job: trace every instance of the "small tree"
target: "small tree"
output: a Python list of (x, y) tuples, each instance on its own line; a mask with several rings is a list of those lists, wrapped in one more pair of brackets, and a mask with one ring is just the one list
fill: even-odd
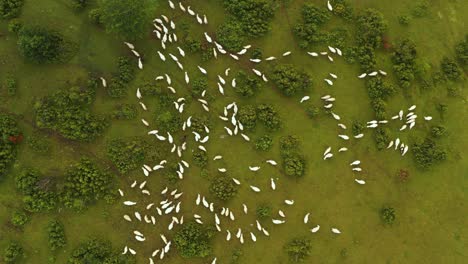
[(62, 223), (58, 220), (54, 220), (49, 223), (47, 228), (48, 238), (50, 248), (54, 251), (65, 246), (66, 244), (66, 240), (64, 227)]
[(100, 20), (105, 26), (106, 30), (110, 33), (116, 34), (125, 39), (132, 39), (141, 38), (149, 28), (151, 20), (152, 6), (148, 0), (121, 0), (117, 1), (113, 0), (100, 0)]
[(380, 217), (383, 223), (389, 225), (393, 224), (396, 218), (395, 209), (391, 207), (384, 207), (379, 211)]
[(311, 242), (309, 239), (305, 238), (296, 238), (287, 243), (284, 247), (284, 249), (288, 255), (291, 261), (296, 262), (302, 262), (310, 255), (311, 251)]
[(17, 211), (15, 212), (14, 212), (11, 218), (11, 223), (15, 226), (21, 228), (30, 220), (30, 217), (23, 211)]
[(19, 31), (18, 45), (18, 49), (25, 59), (31, 62), (41, 64), (46, 63), (57, 62), (63, 55), (65, 51), (64, 47), (65, 43), (63, 37), (59, 34), (55, 32), (38, 27), (24, 27)]
[(22, 247), (19, 243), (15, 242), (10, 242), (6, 248), (4, 250), (3, 258), (6, 264), (12, 264), (17, 263), (19, 259), (23, 256), (24, 252)]
[(200, 225), (194, 222), (189, 222), (191, 223), (184, 224), (182, 228), (178, 231), (176, 233), (173, 240), (175, 245), (178, 250), (180, 255), (184, 258), (205, 257), (211, 254), (212, 250), (210, 243), (211, 233)]
[(219, 199), (225, 201), (229, 200), (237, 194), (237, 189), (238, 189), (237, 185), (235, 185), (231, 178), (227, 177), (228, 176), (221, 175), (212, 180), (210, 186), (210, 192)]

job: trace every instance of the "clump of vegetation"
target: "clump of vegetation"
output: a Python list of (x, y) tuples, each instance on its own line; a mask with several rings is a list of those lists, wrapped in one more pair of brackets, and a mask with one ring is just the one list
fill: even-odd
[(109, 0), (101, 0), (99, 8), (100, 20), (105, 27), (108, 33), (115, 34), (124, 39), (131, 40), (143, 37), (148, 29), (148, 21), (151, 21), (152, 11), (153, 11), (152, 4), (147, 0), (123, 0), (119, 1)]
[(235, 88), (234, 89), (235, 92), (244, 97), (251, 97), (255, 95), (258, 91), (262, 89), (263, 85), (260, 79), (258, 78), (252, 77), (251, 75), (247, 75), (244, 71), (240, 70), (235, 77), (237, 82), (237, 84)]
[(3, 19), (9, 19), (18, 17), (21, 11), (21, 9), (24, 3), (24, 0), (0, 0), (0, 18)]
[(296, 69), (293, 65), (287, 64), (278, 64), (273, 70), (271, 77), (272, 80), (277, 87), (284, 95), (288, 96), (292, 96), (302, 92), (308, 91), (312, 85), (312, 81), (310, 76), (304, 71)]
[(310, 255), (311, 251), (311, 242), (309, 239), (305, 238), (296, 238), (288, 242), (284, 247), (284, 249), (288, 255), (291, 261), (296, 262), (302, 262)]
[(241, 106), (238, 112), (238, 119), (246, 130), (252, 130), (255, 128), (258, 117), (257, 116), (257, 112), (254, 106), (251, 105)]
[(318, 43), (325, 41), (328, 37), (327, 32), (323, 32), (318, 29), (323, 25), (330, 20), (330, 15), (328, 11), (322, 8), (317, 7), (313, 4), (307, 3), (302, 8), (302, 22), (294, 26), (294, 32), (297, 37), (301, 40), (299, 45), (303, 48), (307, 48), (312, 45)]
[(356, 34), (358, 38), (358, 45), (363, 46), (367, 46), (373, 49), (380, 47), (382, 43), (382, 37), (388, 26), (382, 14), (378, 10), (368, 8), (358, 18), (358, 30)]
[(239, 21), (244, 33), (239, 35), (247, 35), (251, 37), (257, 37), (265, 35), (270, 29), (269, 22), (273, 19), (275, 6), (274, 2), (265, 0), (223, 0), (224, 5), (227, 12), (232, 16), (232, 20)]
[(255, 149), (261, 151), (266, 151), (270, 150), (273, 144), (273, 139), (268, 135), (264, 135), (256, 140), (254, 144), (255, 144)]
[(15, 211), (12, 216), (10, 221), (15, 227), (22, 228), (28, 221), (29, 223), (30, 218), (24, 211)]
[(67, 43), (61, 34), (41, 27), (25, 27), (27, 26), (21, 28), (18, 35), (18, 48), (21, 55), (28, 61), (33, 63), (42, 64), (62, 62), (70, 58), (72, 53), (71, 47), (72, 43)]
[(65, 230), (63, 225), (60, 221), (56, 220), (51, 220), (53, 221), (50, 221), (47, 227), (48, 239), (49, 247), (50, 247), (52, 251), (62, 248), (66, 245), (66, 241)]
[(23, 257), (24, 253), (23, 247), (18, 243), (16, 242), (10, 242), (6, 247), (4, 250), (3, 257), (3, 261), (4, 259), (5, 263), (10, 264), (18, 263), (19, 260)]
[(203, 168), (207, 165), (208, 161), (208, 158), (206, 152), (197, 148), (192, 154), (192, 157), (195, 165), (199, 167)]
[(87, 87), (73, 87), (67, 90), (61, 90), (49, 96), (44, 97), (35, 104), (36, 116), (35, 123), (40, 128), (46, 128), (53, 129), (65, 138), (80, 141), (89, 142), (101, 135), (109, 124), (105, 118), (92, 114), (89, 108), (95, 98), (96, 80), (91, 80)]
[(414, 80), (415, 76), (416, 55), (417, 54), (414, 42), (408, 39), (403, 39), (395, 46), (395, 50), (392, 56), (393, 68), (398, 78), (400, 86), (404, 88), (409, 88), (412, 80)]
[(444, 134), (445, 136), (447, 131), (446, 127), (445, 127), (441, 125), (431, 126), (431, 135), (435, 138), (439, 138), (444, 136)]
[(70, 257), (68, 259), (67, 264), (97, 263), (132, 264), (136, 262), (131, 257), (121, 254), (112, 249), (112, 246), (110, 241), (95, 238), (91, 238), (91, 239), (82, 243), (73, 250)]
[(17, 92), (17, 86), (18, 88), (17, 80), (11, 76), (8, 76), (5, 80), (4, 86), (7, 90), (7, 94), (10, 96), (15, 96)]
[(179, 113), (174, 112), (174, 110), (168, 110), (159, 114), (156, 119), (156, 124), (160, 131), (173, 133), (177, 131), (182, 127), (182, 123), (183, 123)]
[(61, 193), (62, 199), (66, 207), (79, 211), (83, 210), (88, 205), (97, 201), (102, 198), (109, 200), (113, 195), (114, 179), (113, 175), (100, 169), (97, 165), (87, 158), (82, 158), (79, 162), (75, 163), (65, 174), (65, 181), (62, 194)]
[(8, 24), (8, 31), (12, 33), (18, 34), (23, 26), (22, 22), (20, 20), (16, 19), (11, 19)]
[(89, 3), (89, 1), (87, 0), (70, 0), (71, 7), (75, 10), (79, 11), (84, 9)]
[(380, 127), (375, 128), (374, 137), (376, 144), (376, 146), (378, 150), (382, 150), (386, 148), (390, 140), (388, 129)]
[(443, 75), (444, 73), (445, 78), (451, 81), (457, 81), (462, 79), (463, 73), (459, 66), (458, 65), (454, 60), (447, 58), (449, 57), (444, 57), (441, 62), (441, 68)]
[(232, 180), (232, 179), (226, 176), (218, 176), (212, 180), (209, 189), (212, 194), (219, 199), (225, 201), (229, 200), (237, 194), (238, 187)]
[(393, 224), (396, 218), (396, 216), (395, 209), (391, 207), (384, 207), (379, 211), (380, 217), (383, 223), (389, 225)]
[(124, 174), (135, 169), (139, 167), (143, 161), (145, 157), (145, 150), (144, 145), (142, 141), (138, 139), (128, 139), (118, 138), (110, 141), (107, 145), (107, 155), (120, 172)]
[(365, 128), (364, 124), (363, 123), (358, 121), (354, 121), (352, 125), (352, 131), (353, 135), (357, 135), (363, 133), (363, 132)]
[(121, 98), (127, 96), (127, 84), (134, 79), (135, 75), (135, 67), (131, 63), (130, 59), (126, 57), (121, 56), (118, 60), (118, 71), (114, 75), (111, 80), (107, 88), (108, 95), (113, 98)]
[(131, 104), (120, 104), (122, 105), (118, 105), (114, 111), (112, 113), (112, 117), (118, 120), (131, 120), (136, 118), (137, 114), (137, 108), (135, 105)]
[(256, 116), (257, 116), (259, 121), (260, 121), (265, 125), (267, 129), (271, 131), (275, 131), (279, 129), (280, 128), (282, 123), (278, 113), (276, 109), (273, 105), (267, 104), (262, 104), (258, 106), (257, 107), (256, 112)]
[(417, 165), (421, 168), (427, 168), (441, 161), (445, 160), (447, 156), (447, 152), (442, 148), (436, 144), (436, 142), (431, 139), (427, 138), (421, 143), (417, 143), (413, 145), (412, 149), (413, 155)]
[(426, 0), (420, 0), (418, 1), (417, 1), (415, 6), (412, 8), (411, 12), (414, 17), (419, 18), (427, 16), (429, 12), (429, 2)]
[(211, 238), (212, 234), (201, 225), (197, 224), (193, 222), (189, 222), (191, 223), (184, 224), (180, 230), (176, 232), (173, 240), (176, 247), (178, 251), (183, 258), (187, 258), (204, 257), (209, 256), (212, 252), (212, 247), (210, 243)]
[(313, 118), (317, 117), (320, 112), (320, 109), (314, 105), (310, 103), (306, 105), (306, 113), (309, 118)]
[(17, 140), (21, 137), (19, 129), (15, 120), (12, 116), (5, 114), (0, 112), (0, 177), (5, 174), (9, 165), (15, 160), (16, 156), (16, 144), (20, 142)]
[(466, 34), (464, 40), (457, 44), (455, 48), (456, 56), (457, 59), (461, 64), (462, 65), (466, 67), (468, 64), (468, 34)]
[(283, 169), (286, 175), (299, 178), (304, 176), (306, 168), (306, 163), (304, 158), (302, 157), (300, 147), (300, 141), (296, 136), (288, 135), (289, 136), (284, 136), (280, 138), (280, 152), (282, 160)]
[(410, 17), (407, 15), (400, 15), (399, 17), (398, 15), (398, 20), (399, 24), (404, 26), (408, 26), (410, 21)]
[(32, 212), (38, 212), (49, 211), (54, 208), (55, 208), (57, 200), (57, 195), (55, 191), (55, 183), (52, 178), (44, 177), (40, 177), (39, 172), (33, 169), (26, 169), (21, 172), (15, 176), (15, 181), (17, 189), (23, 194), (23, 201), (25, 205), (25, 210)]
[(219, 43), (224, 47), (229, 50), (236, 51), (240, 51), (245, 40), (243, 28), (241, 22), (233, 20), (229, 20), (223, 24), (218, 28), (216, 33), (218, 38)]
[(268, 218), (271, 216), (272, 210), (271, 206), (266, 204), (262, 204), (258, 206), (257, 205), (256, 211), (256, 215), (259, 219), (263, 219)]
[(203, 77), (197, 77), (199, 78), (195, 78), (191, 83), (192, 83), (192, 88), (191, 93), (192, 91), (192, 96), (197, 97), (201, 97), (201, 94), (206, 90), (207, 92), (208, 88), (208, 85), (207, 78)]
[(285, 174), (289, 176), (298, 177), (298, 178), (304, 176), (306, 167), (305, 159), (302, 156), (298, 155), (291, 155), (293, 156), (286, 157), (283, 161), (283, 168), (285, 172)]

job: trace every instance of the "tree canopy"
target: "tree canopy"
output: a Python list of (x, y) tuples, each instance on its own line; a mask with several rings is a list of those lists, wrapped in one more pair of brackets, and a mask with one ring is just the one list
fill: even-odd
[(39, 27), (28, 27), (26, 26), (21, 28), (18, 35), (18, 47), (19, 51), (27, 61), (40, 64), (57, 62), (61, 60), (66, 53), (66, 43), (62, 35), (56, 32)]
[(116, 34), (122, 38), (130, 40), (143, 37), (148, 29), (151, 21), (152, 6), (154, 6), (154, 1), (146, 0), (121, 0), (117, 1), (113, 0), (100, 0), (100, 21), (104, 24), (106, 29), (109, 33)]
[(289, 64), (280, 64), (275, 66), (272, 73), (271, 78), (273, 82), (284, 95), (288, 96), (292, 96), (297, 94), (301, 92), (307, 91), (311, 88), (312, 84), (312, 79), (305, 71), (297, 69), (293, 65)]
[(52, 129), (60, 134), (65, 138), (79, 141), (90, 142), (102, 134), (105, 128), (109, 125), (106, 118), (92, 114), (89, 108), (91, 104), (94, 100), (96, 87), (97, 85), (96, 80), (92, 80), (86, 87), (73, 87), (67, 90), (61, 90), (49, 96), (44, 97), (35, 104), (36, 116), (36, 125), (40, 128), (47, 128)]
[(173, 240), (177, 249), (178, 249), (179, 253), (183, 258), (206, 257), (212, 253), (212, 247), (210, 243), (211, 233), (202, 226), (194, 222), (190, 222), (183, 225), (181, 229), (177, 231), (175, 235)]
[(6, 173), (8, 167), (11, 163), (16, 157), (16, 144), (21, 135), (20, 134), (19, 129), (15, 120), (12, 116), (0, 112), (0, 178)]

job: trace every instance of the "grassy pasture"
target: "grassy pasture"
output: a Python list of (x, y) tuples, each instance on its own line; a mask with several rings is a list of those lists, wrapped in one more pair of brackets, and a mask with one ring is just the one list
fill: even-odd
[[(432, 115), (434, 124), (442, 122), (435, 108), (437, 102), (446, 102), (450, 107), (444, 122), (450, 134), (440, 142), (449, 148), (449, 159), (425, 172), (416, 168), (410, 153), (404, 157), (393, 151), (377, 151), (370, 131), (366, 130), (364, 139), (349, 143), (349, 151), (324, 163), (321, 155), (327, 146), (340, 147), (336, 122), (323, 113), (312, 121), (298, 102), (302, 95), (292, 98), (283, 97), (270, 83), (253, 99), (242, 99), (227, 87), (225, 97), (218, 96), (215, 76), (231, 66), (231, 73), (247, 68), (248, 62), (237, 63), (225, 57), (204, 64), (198, 56), (186, 56), (184, 63), (192, 77), (198, 75), (197, 64), (208, 69), (210, 93), (217, 98), (210, 106), (213, 125), (210, 142), (206, 145), (210, 158), (219, 153), (225, 157), (219, 164), (228, 169), (228, 175), (240, 179), (243, 183), (236, 198), (225, 205), (236, 210), (236, 221), (226, 225), (231, 231), (241, 227), (245, 230), (253, 229), (255, 218), (253, 213), (257, 204), (268, 203), (274, 207), (273, 215), (282, 208), (287, 216), (287, 224), (279, 226), (264, 222), (271, 234), (269, 238), (260, 236), (254, 245), (250, 240), (243, 246), (236, 241), (225, 243), (225, 231), (214, 237), (214, 251), (220, 263), (228, 263), (235, 248), (241, 248), (243, 253), (239, 263), (289, 263), (282, 246), (296, 235), (304, 235), (312, 239), (312, 253), (306, 263), (463, 263), (467, 256), (468, 223), (466, 219), (468, 162), (463, 154), (468, 145), (468, 138), (465, 129), (467, 120), (466, 87), (462, 98), (448, 97), (445, 87), (437, 87), (430, 91), (421, 91), (416, 85), (409, 91), (400, 90), (388, 102), (388, 111), (393, 114), (413, 104), (418, 105), (418, 115)], [(45, 174), (61, 177), (63, 171), (82, 155), (94, 156), (104, 166), (109, 166), (105, 151), (105, 143), (112, 138), (124, 136), (143, 136), (147, 132), (139, 120), (143, 117), (151, 122), (154, 118), (154, 97), (145, 100), (150, 112), (139, 111), (139, 118), (129, 121), (113, 121), (105, 136), (92, 143), (78, 144), (51, 135), (52, 149), (45, 155), (34, 154), (24, 142), (19, 149), (18, 160), (0, 184), (0, 250), (11, 239), (21, 241), (27, 256), (23, 263), (47, 263), (50, 256), (45, 229), (49, 220), (56, 217), (64, 222), (69, 244), (57, 254), (57, 263), (65, 263), (73, 248), (87, 237), (94, 236), (109, 238), (118, 250), (128, 243), (139, 249), (138, 263), (147, 263), (147, 257), (153, 249), (161, 245), (159, 233), (167, 227), (169, 217), (163, 218), (154, 228), (141, 224), (130, 225), (121, 218), (125, 208), (100, 202), (79, 215), (64, 209), (48, 214), (35, 214), (22, 231), (12, 228), (8, 221), (13, 211), (21, 206), (21, 195), (16, 192), (12, 175), (27, 166), (35, 167)], [(97, 72), (108, 78), (116, 69), (117, 57), (129, 52), (120, 40), (91, 24), (86, 11), (74, 14), (65, 0), (26, 0), (20, 19), (26, 24), (40, 24), (54, 29), (80, 44), (78, 54), (68, 64), (39, 66), (24, 63), (16, 48), (16, 37), (6, 31), (6, 22), (0, 22), (0, 83), (9, 73), (19, 80), (18, 94), (11, 98), (0, 91), (0, 109), (16, 114), (26, 139), (33, 133), (33, 103), (39, 98), (59, 89), (84, 82), (89, 71)], [(289, 6), (278, 8), (269, 34), (250, 43), (255, 47), (261, 47), (265, 56), (278, 56), (286, 50), (294, 51), (292, 55), (281, 60), (304, 68), (314, 79), (314, 87), (310, 93), (312, 102), (321, 107), (320, 95), (331, 93), (338, 99), (333, 109), (349, 127), (354, 120), (366, 121), (374, 118), (363, 82), (356, 78), (359, 73), (358, 66), (346, 64), (341, 58), (332, 64), (324, 58), (312, 59), (299, 48), (290, 30), (300, 16), (300, 8), (304, 2), (321, 3), (325, 1), (291, 0)], [(409, 35), (417, 45), (419, 59), (436, 68), (444, 55), (453, 55), (453, 47), (466, 33), (468, 3), (464, 1), (431, 1), (429, 17), (411, 19), (409, 27), (398, 25), (398, 15), (409, 13), (413, 3), (405, 0), (383, 1), (361, 0), (351, 2), (357, 11), (371, 6), (382, 12), (389, 24), (388, 36), (392, 41)], [(220, 138), (224, 127), (217, 118), (223, 107), (234, 100), (240, 105), (270, 103), (278, 108), (285, 126), (273, 135), (274, 145), (270, 152), (257, 152), (240, 138)], [(110, 99), (102, 88), (98, 93), (92, 111), (106, 114), (119, 103), (136, 103), (134, 92), (140, 80), (173, 71), (174, 86), (185, 95), (183, 75), (172, 61), (162, 63), (157, 56), (158, 42), (148, 36), (134, 45), (145, 57), (145, 67), (128, 87), (129, 95), (124, 99)], [(286, 177), (277, 170), (265, 165), (257, 174), (250, 173), (246, 168), (271, 158), (279, 161), (279, 137), (288, 134), (298, 135), (308, 165), (306, 177), (297, 181)], [(191, 23), (190, 34), (202, 37), (203, 31), (214, 32), (226, 17), (218, 0), (183, 1), (207, 15), (211, 23), (205, 28), (198, 26), (195, 20), (182, 15), (180, 11), (170, 11), (163, 0), (156, 14), (174, 15), (176, 22), (185, 21)], [(201, 177), (198, 169), (192, 165), (184, 180), (175, 186), (184, 192), (182, 209), (187, 220), (195, 213), (208, 217), (205, 211), (193, 206), (197, 193), (208, 195), (208, 180)], [(397, 222), (391, 227), (382, 225), (377, 212), (385, 203), (397, 209)], [(354, 176), (347, 163), (358, 158), (362, 161), (367, 184), (361, 187), (353, 182)], [(147, 198), (130, 192), (128, 186), (134, 179), (143, 180), (140, 169), (119, 178), (120, 186), (142, 202), (150, 202)], [(146, 234), (154, 232), (153, 243), (135, 244), (131, 230), (139, 230)], [(430, 126), (420, 121), (411, 133), (405, 132), (401, 139), (410, 141), (414, 135), (426, 135)], [(380, 51), (378, 55), (378, 66), (393, 75), (388, 52)], [(165, 263), (207, 263), (209, 260), (184, 260), (172, 252)], [(164, 180), (154, 173), (148, 187), (155, 192), (163, 188)], [(410, 170), (410, 180), (403, 184), (394, 180), (397, 169)], [(332, 88), (322, 81), (330, 71), (340, 76)], [(270, 177), (279, 178), (277, 192), (267, 191)], [(349, 27), (345, 21), (333, 17), (328, 27)], [(193, 104), (183, 113), (204, 113), (199, 105)], [(249, 183), (261, 187), (262, 193), (255, 194), (246, 188)], [(307, 227), (301, 222), (305, 212), (311, 212), (311, 223)], [(266, 133), (261, 125), (250, 136), (252, 140)], [(307, 230), (319, 223), (323, 229), (313, 235)], [(212, 175), (216, 174), (217, 163), (210, 161), (208, 167)], [(333, 226), (344, 232), (339, 236), (332, 235), (329, 230)], [(295, 199), (295, 206), (285, 207), (283, 199)], [(242, 203), (249, 205), (249, 216), (241, 213)], [(186, 151), (186, 160), (191, 161), (190, 153)], [(327, 46), (318, 46), (316, 51), (324, 50)], [(392, 126), (396, 138), (398, 128)], [(262, 72), (267, 67), (257, 66)], [(176, 54), (172, 45), (169, 50)]]

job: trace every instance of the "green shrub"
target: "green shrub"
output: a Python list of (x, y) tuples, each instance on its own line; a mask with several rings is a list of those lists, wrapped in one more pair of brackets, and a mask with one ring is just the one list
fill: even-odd
[(391, 207), (383, 207), (380, 211), (380, 217), (383, 223), (386, 224), (390, 225), (393, 224), (396, 218), (396, 216), (395, 209)]
[(22, 22), (17, 19), (13, 19), (9, 21), (8, 26), (8, 31), (12, 33), (18, 34), (23, 26)]
[(431, 129), (431, 134), (434, 138), (438, 138), (444, 136), (446, 133), (446, 128), (444, 126), (438, 125), (437, 126), (433, 126)]
[(79, 11), (85, 8), (88, 4), (88, 0), (70, 0), (71, 7), (75, 10)]
[(415, 43), (408, 39), (404, 39), (400, 41), (395, 45), (395, 50), (392, 56), (393, 68), (396, 74), (399, 81), (400, 86), (404, 88), (408, 88), (415, 77), (416, 69), (416, 57), (417, 53)]
[(257, 205), (256, 212), (256, 216), (260, 219), (270, 218), (272, 210), (271, 206), (270, 206), (266, 204), (262, 204), (258, 206)]
[(273, 139), (268, 135), (264, 135), (256, 140), (254, 144), (255, 144), (255, 149), (261, 151), (266, 151), (270, 150), (273, 144)]
[(29, 222), (30, 218), (24, 211), (15, 211), (12, 216), (11, 218), (11, 222), (14, 226), (22, 228), (27, 222)]
[(62, 248), (66, 245), (66, 241), (65, 230), (63, 225), (60, 221), (56, 220), (50, 221), (47, 227), (48, 239), (49, 247), (50, 247), (52, 251)]
[(413, 155), (417, 165), (421, 168), (427, 168), (433, 165), (438, 162), (445, 160), (447, 156), (447, 152), (442, 148), (436, 144), (436, 142), (428, 138), (423, 141), (424, 142), (414, 144), (412, 148)]
[(458, 65), (455, 61), (446, 57), (444, 57), (441, 62), (441, 69), (446, 78), (447, 79), (453, 81), (457, 81), (462, 79), (463, 73), (459, 66)]
[(411, 11), (411, 12), (413, 16), (418, 18), (427, 16), (429, 12), (429, 2), (426, 0), (419, 0)]
[(201, 168), (203, 168), (207, 165), (208, 161), (208, 158), (206, 152), (201, 150), (197, 148), (197, 149), (193, 151), (192, 156), (193, 160), (195, 165)]
[(282, 123), (278, 113), (276, 109), (273, 105), (267, 104), (262, 104), (258, 106), (257, 107), (256, 111), (256, 115), (261, 122), (265, 125), (267, 129), (271, 131), (275, 131), (279, 129), (281, 127)]
[(80, 161), (74, 164), (65, 172), (65, 181), (61, 197), (66, 207), (79, 211), (83, 210), (86, 206), (103, 198), (110, 196), (114, 193), (114, 183), (115, 179), (113, 175), (101, 169), (93, 162), (87, 158), (82, 158)]
[(17, 81), (14, 77), (10, 76), (8, 76), (5, 81), (5, 85), (4, 85), (7, 89), (7, 93), (9, 96), (13, 96), (16, 95), (17, 89), (18, 86)]
[(111, 140), (107, 145), (107, 155), (108, 157), (121, 173), (125, 174), (126, 173), (140, 167), (145, 157), (145, 149), (142, 141), (137, 139), (126, 139), (120, 138)]
[(89, 108), (95, 97), (96, 86), (95, 81), (84, 88), (80, 87), (73, 87), (67, 90), (55, 92), (54, 94), (45, 97), (35, 103), (36, 116), (35, 120), (36, 124), (39, 128), (47, 128), (55, 130), (65, 138), (80, 141), (88, 142), (92, 141), (103, 134), (104, 130), (108, 127), (109, 123), (106, 118), (98, 116), (92, 114)]
[(283, 168), (285, 172), (286, 175), (293, 177), (299, 177), (297, 178), (304, 176), (305, 172), (305, 161), (301, 156), (297, 155), (293, 155), (293, 156), (286, 157), (283, 162)]
[(144, 36), (149, 27), (148, 21), (152, 21), (153, 4), (147, 0), (122, 0), (118, 1), (110, 0), (100, 0), (100, 20), (105, 26), (107, 32), (118, 35), (122, 38), (129, 40), (140, 38)]
[(121, 104), (117, 106), (115, 110), (113, 110), (112, 115), (113, 118), (119, 120), (131, 120), (136, 118), (137, 114), (137, 107), (133, 104)]
[(304, 71), (296, 69), (293, 65), (287, 64), (280, 64), (275, 66), (270, 78), (279, 90), (285, 95), (289, 97), (301, 92), (309, 91), (312, 85), (312, 81), (310, 76)]
[(238, 188), (236, 184), (232, 181), (232, 179), (226, 176), (222, 175), (217, 177), (212, 180), (209, 188), (211, 193), (217, 198), (224, 201), (230, 200), (232, 198), (237, 194), (237, 190)]
[(312, 104), (310, 103), (306, 105), (306, 113), (309, 118), (313, 118), (317, 117), (320, 112), (320, 109)]
[(410, 21), (410, 17), (406, 15), (402, 15), (397, 17), (398, 19), (399, 24), (404, 26), (408, 26)]
[(18, 17), (21, 11), (21, 9), (24, 3), (24, 0), (0, 0), (0, 18), (5, 19), (9, 19)]
[(242, 24), (240, 22), (233, 20), (229, 20), (222, 24), (218, 29), (216, 33), (218, 38), (219, 43), (226, 49), (235, 52), (240, 51), (242, 48), (243, 42), (245, 42), (245, 38), (243, 32)]
[(310, 255), (311, 251), (311, 242), (309, 239), (305, 238), (296, 238), (288, 242), (284, 247), (284, 249), (288, 255), (290, 260), (294, 262), (302, 262)]
[(66, 43), (61, 34), (39, 27), (24, 27), (19, 31), (18, 44), (18, 48), (23, 57), (28, 61), (39, 64), (58, 62), (66, 55)]
[(88, 16), (92, 23), (99, 25), (103, 24), (102, 20), (102, 16), (101, 11), (100, 9), (92, 9), (91, 11), (90, 9)]
[(456, 57), (457, 59), (462, 65), (467, 66), (468, 64), (468, 34), (466, 34), (464, 40), (463, 40), (455, 46)]
[(18, 261), (21, 259), (24, 253), (23, 248), (19, 243), (15, 242), (10, 242), (4, 250), (3, 259), (4, 260), (6, 264), (10, 264), (19, 263)]
[(173, 240), (175, 245), (178, 250), (179, 254), (184, 258), (192, 258), (199, 257), (201, 258), (209, 256), (212, 252), (212, 247), (210, 243), (211, 234), (203, 226), (193, 222), (188, 223), (183, 225), (181, 229), (178, 231), (176, 233)]
[(110, 241), (95, 238), (91, 238), (91, 239), (82, 243), (73, 250), (70, 257), (68, 259), (67, 264), (79, 264), (90, 263), (117, 264), (134, 264), (135, 262), (132, 257), (127, 255), (123, 255), (113, 249)]
[(238, 119), (246, 130), (252, 130), (255, 128), (257, 120), (257, 112), (254, 106), (251, 105), (241, 106), (238, 112)]
[(250, 75), (247, 75), (244, 71), (240, 70), (235, 77), (237, 82), (237, 84), (235, 88), (234, 89), (235, 92), (244, 97), (251, 97), (255, 95), (258, 91), (262, 89), (263, 85), (261, 79)]

